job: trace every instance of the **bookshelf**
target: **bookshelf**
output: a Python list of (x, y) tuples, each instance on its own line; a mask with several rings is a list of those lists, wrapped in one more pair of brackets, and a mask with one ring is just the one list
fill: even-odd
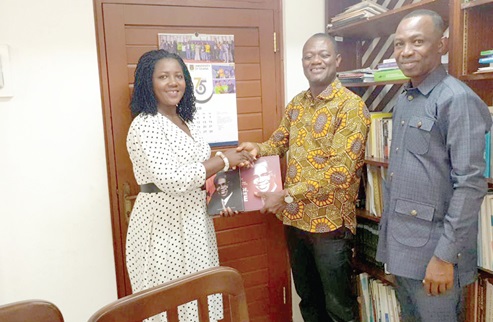
[[(463, 81), (477, 93), (485, 102), (489, 106), (493, 105), (493, 73), (487, 73), (477, 74), (473, 73), (481, 66), (478, 62), (481, 50), (493, 49), (493, 11), (493, 0), (481, 0), (467, 1), (453, 0), (453, 13), (454, 21), (457, 21), (452, 35), (455, 37), (451, 40), (456, 44), (461, 44), (463, 48), (455, 48), (453, 59), (449, 65), (449, 72)], [(473, 310), (466, 311), (466, 319), (473, 321), (475, 315), (482, 315), (484, 311), (479, 308), (484, 307), (492, 300), (487, 295), (479, 296), (473, 292), (469, 292), (465, 303), (469, 307), (479, 307), (475, 313)], [(479, 281), (493, 278), (493, 272), (484, 268), (478, 267)], [(469, 287), (471, 289), (477, 288), (479, 295), (481, 282), (477, 282)], [(493, 188), (493, 179), (487, 179), (489, 189)]]
[(480, 6), (491, 3), (493, 2), (493, 0), (478, 0), (474, 1), (466, 2), (462, 3), (461, 8), (464, 9), (471, 8), (476, 6)]
[[(378, 4), (388, 3), (388, 11), (384, 13), (364, 20), (334, 28), (327, 28), (328, 33), (336, 37), (340, 54), (343, 58), (339, 70), (343, 71), (369, 67), (374, 68), (377, 60), (391, 57), (393, 50), (389, 40), (401, 19), (408, 13), (417, 9), (430, 9), (439, 13), (444, 19), (449, 28), (449, 46), (448, 69), (450, 74), (463, 81), (477, 93), (484, 101), (489, 106), (493, 105), (493, 73), (475, 73), (480, 65), (478, 59), (482, 50), (493, 49), (493, 0), (422, 0), (415, 3), (411, 0), (405, 0), (405, 2), (376, 0)], [(370, 82), (362, 83), (350, 83), (344, 85), (363, 97), (371, 111), (381, 111), (388, 104), (392, 104), (392, 97), (386, 97), (383, 104), (375, 105), (373, 101), (385, 87), (392, 87), (390, 94), (395, 95), (406, 81), (397, 81), (381, 83)], [(330, 19), (343, 11), (349, 6), (359, 3), (361, 0), (326, 0), (326, 26), (329, 27)], [(384, 281), (389, 278), (380, 269), (362, 261), (354, 260), (356, 271), (364, 271), (374, 277)], [(379, 218), (369, 215), (365, 210), (357, 209), (356, 214), (359, 221), (379, 222)], [(365, 159), (366, 164), (383, 167), (389, 166), (387, 160), (375, 159)], [(479, 269), (479, 275), (488, 278), (493, 278), (493, 272), (483, 269)], [(493, 189), (493, 179), (488, 179), (488, 186)], [(402, 3), (401, 8), (394, 7)]]
[(343, 83), (344, 86), (349, 87), (360, 87), (379, 86), (391, 85), (400, 84), (404, 84), (408, 81), (405, 79), (403, 80), (394, 81), (376, 82), (361, 82), (347, 83)]
[(386, 284), (393, 285), (395, 285), (395, 278), (394, 276), (390, 274), (386, 274), (379, 268), (370, 263), (367, 262), (363, 260), (361, 260), (356, 257), (353, 259), (353, 263), (354, 267), (355, 267), (362, 272), (366, 272), (367, 273), (371, 276), (378, 279)]
[(381, 166), (382, 167), (387, 168), (388, 166), (388, 159), (374, 158), (365, 158), (365, 163), (369, 165)]
[(480, 66), (478, 62), (480, 52), (486, 48), (493, 48), (493, 22), (491, 17), (493, 16), (493, 0), (477, 0), (464, 3), (459, 0), (454, 0), (454, 8), (457, 13), (453, 14), (460, 19), (457, 25), (457, 29), (454, 34), (456, 43), (462, 44), (461, 50), (457, 50), (457, 54), (451, 63), (452, 73), (467, 84), (489, 105), (493, 105), (493, 91), (490, 89), (493, 88), (493, 73), (474, 74)]
[[(373, 39), (375, 38), (389, 36), (396, 30), (388, 27), (391, 26), (396, 26), (405, 15), (414, 10), (424, 8), (433, 10), (439, 13), (448, 22), (448, 4), (449, 0), (423, 0), (417, 3), (406, 5), (396, 9), (388, 11), (382, 14), (348, 25), (333, 29), (330, 33), (342, 37), (362, 39)], [(347, 3), (349, 2), (356, 3), (360, 1), (341, 1)], [(330, 17), (334, 15), (329, 15)]]
[(356, 215), (359, 219), (360, 218), (372, 221), (378, 223), (380, 222), (380, 217), (377, 217), (372, 215), (367, 211), (364, 209), (357, 208), (356, 211)]

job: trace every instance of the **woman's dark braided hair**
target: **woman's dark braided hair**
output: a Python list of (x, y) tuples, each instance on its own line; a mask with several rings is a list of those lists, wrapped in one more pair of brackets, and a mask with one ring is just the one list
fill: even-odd
[(139, 60), (135, 71), (134, 86), (133, 93), (130, 105), (132, 114), (134, 117), (140, 114), (140, 113), (154, 115), (158, 112), (157, 107), (158, 103), (154, 94), (152, 78), (155, 66), (158, 61), (165, 58), (170, 59), (175, 59), (181, 65), (186, 84), (185, 92), (177, 107), (177, 113), (185, 122), (192, 121), (196, 112), (194, 89), (189, 71), (182, 58), (177, 55), (164, 50), (152, 50), (142, 55)]

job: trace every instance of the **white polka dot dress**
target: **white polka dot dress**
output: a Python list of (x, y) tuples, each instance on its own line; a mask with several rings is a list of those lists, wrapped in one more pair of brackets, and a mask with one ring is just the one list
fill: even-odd
[[(212, 218), (206, 214), (206, 192), (199, 188), (205, 183), (206, 173), (203, 163), (210, 155), (210, 148), (192, 123), (188, 124), (192, 138), (162, 114), (155, 115), (139, 115), (132, 121), (127, 138), (127, 147), (133, 166), (134, 175), (139, 185), (153, 183), (163, 191), (158, 193), (139, 193), (132, 211), (128, 228), (126, 250), (126, 261), (133, 292), (143, 290), (194, 272), (219, 265), (218, 251)], [(222, 295), (209, 296), (210, 320), (215, 321), (223, 318)], [(179, 308), (179, 317), (181, 322), (198, 322), (197, 304), (193, 302)], [(154, 322), (167, 321), (165, 313), (146, 320)]]

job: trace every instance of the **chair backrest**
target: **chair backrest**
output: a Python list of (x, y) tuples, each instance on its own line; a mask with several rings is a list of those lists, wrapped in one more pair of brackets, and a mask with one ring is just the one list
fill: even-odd
[(41, 300), (27, 300), (7, 304), (0, 306), (0, 321), (5, 322), (28, 322), (32, 321), (41, 322), (63, 322), (64, 320), (60, 310), (53, 304), (49, 302)]
[(105, 306), (96, 312), (88, 321), (93, 322), (131, 322), (140, 321), (163, 312), (167, 313), (168, 322), (178, 322), (178, 306), (197, 299), (200, 322), (209, 322), (209, 317), (207, 296), (213, 294), (225, 294), (229, 295), (231, 322), (249, 322), (248, 310), (242, 276), (238, 271), (229, 267), (215, 267), (188, 275), (172, 281), (121, 298)]

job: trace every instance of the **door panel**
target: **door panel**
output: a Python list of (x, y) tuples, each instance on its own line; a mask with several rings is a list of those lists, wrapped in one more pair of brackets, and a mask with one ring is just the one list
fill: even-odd
[[(158, 5), (146, 5), (140, 0), (138, 4), (107, 3), (103, 0), (101, 0), (100, 21), (101, 34), (99, 39), (104, 109), (112, 206), (112, 216), (118, 284), (120, 297), (130, 293), (131, 289), (126, 273), (124, 255), (127, 224), (124, 205), (133, 199), (124, 200), (124, 185), (128, 185), (127, 194), (134, 195), (138, 192), (125, 144), (126, 136), (131, 120), (129, 106), (136, 64), (141, 54), (157, 48), (157, 33), (186, 33), (233, 34), (235, 38), (235, 55), (239, 141), (262, 141), (268, 138), (279, 122), (282, 109), (278, 95), (281, 84), (279, 77), (280, 59), (274, 51), (273, 35), (277, 11), (267, 8), (221, 8), (193, 7), (187, 0), (182, 3), (186, 6)], [(239, 270), (244, 278), (251, 321), (291, 321), (291, 300), (285, 298), (285, 294), (290, 294), (290, 276), (283, 235), (282, 224), (272, 215), (265, 215), (255, 212), (228, 218), (216, 218), (215, 223), (221, 264), (233, 267)], [(257, 0), (264, 6), (269, 0)]]

